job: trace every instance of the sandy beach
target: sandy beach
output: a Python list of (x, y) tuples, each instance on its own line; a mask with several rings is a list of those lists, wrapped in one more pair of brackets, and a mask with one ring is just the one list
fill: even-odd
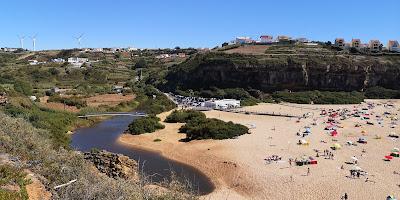
[[(400, 196), (400, 175), (393, 172), (400, 172), (400, 158), (395, 157), (390, 161), (384, 161), (384, 156), (388, 155), (394, 147), (400, 147), (399, 139), (387, 137), (390, 132), (400, 132), (396, 124), (400, 106), (400, 101), (374, 100), (368, 100), (369, 104), (365, 103), (358, 105), (308, 105), (286, 104), (260, 104), (255, 106), (240, 108), (245, 111), (270, 112), (303, 116), (305, 114), (310, 117), (303, 119), (243, 114), (218, 111), (209, 111), (203, 112), (210, 118), (216, 118), (249, 126), (251, 134), (243, 135), (236, 139), (218, 140), (203, 140), (187, 142), (179, 142), (185, 135), (177, 132), (181, 124), (173, 124), (163, 123), (167, 127), (154, 133), (145, 134), (136, 136), (125, 134), (119, 138), (119, 142), (137, 147), (159, 152), (165, 157), (191, 165), (205, 173), (216, 186), (216, 190), (210, 194), (202, 197), (202, 199), (340, 199), (346, 192), (350, 199), (384, 199), (389, 195)], [(290, 165), (288, 159), (299, 159), (312, 156), (319, 164), (302, 166)], [(351, 178), (349, 170), (357, 166), (369, 174), (358, 178)], [(349, 115), (356, 111), (365, 112), (361, 117), (348, 116), (344, 120), (339, 113), (347, 108)], [(331, 124), (327, 123), (330, 118), (334, 120), (338, 135), (333, 137), (330, 130), (324, 129)], [(278, 155), (282, 159), (268, 163), (265, 159), (273, 155)], [(330, 148), (335, 142), (343, 147), (335, 151)], [(323, 155), (324, 150), (329, 150), (333, 155), (333, 159)], [(367, 140), (367, 144), (356, 143), (361, 136)], [(311, 132), (308, 136), (302, 137), (308, 125)], [(306, 140), (310, 145), (298, 145), (299, 140)], [(351, 157), (358, 158), (357, 165), (345, 163), (354, 161)], [(170, 113), (159, 114), (162, 121)], [(347, 141), (350, 141), (357, 145), (347, 145)], [(326, 114), (321, 116), (321, 110), (326, 110)], [(162, 140), (159, 142), (153, 142), (157, 138)], [(368, 126), (367, 121), (374, 124)]]

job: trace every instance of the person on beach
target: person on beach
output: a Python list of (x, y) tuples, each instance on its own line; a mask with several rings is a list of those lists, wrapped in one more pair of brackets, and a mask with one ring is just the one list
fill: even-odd
[(307, 176), (311, 175), (310, 174), (310, 168), (307, 168)]
[(343, 197), (344, 200), (347, 200), (348, 198), (348, 196), (346, 192)]

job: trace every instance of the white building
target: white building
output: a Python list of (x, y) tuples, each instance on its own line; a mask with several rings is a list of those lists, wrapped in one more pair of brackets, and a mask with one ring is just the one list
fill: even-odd
[(68, 59), (68, 63), (69, 63), (74, 67), (81, 67), (84, 63), (88, 63), (89, 61), (89, 59), (87, 58), (71, 57), (69, 58)]
[(240, 107), (240, 100), (230, 99), (224, 99), (222, 100), (217, 100), (207, 101), (203, 103), (205, 104), (201, 106), (214, 109), (219, 109), (223, 110), (227, 109), (236, 108)]
[(388, 45), (387, 47), (389, 51), (394, 52), (400, 52), (400, 46), (398, 41), (396, 40), (389, 40)]
[(64, 63), (65, 61), (65, 59), (61, 58), (57, 58), (50, 60), (55, 63)]
[(235, 43), (238, 44), (246, 44), (254, 42), (250, 37), (236, 37)]
[(37, 65), (40, 63), (36, 60), (28, 60), (30, 66), (31, 65)]

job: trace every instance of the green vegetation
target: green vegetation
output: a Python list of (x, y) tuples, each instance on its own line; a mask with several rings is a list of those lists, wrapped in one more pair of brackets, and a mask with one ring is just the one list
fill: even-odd
[[(175, 180), (167, 183), (163, 186), (170, 188), (161, 194), (154, 193), (143, 187), (148, 183), (145, 178), (137, 182), (131, 180), (119, 179), (117, 180), (100, 174), (94, 170), (92, 165), (84, 160), (83, 155), (71, 150), (66, 150), (62, 148), (52, 148), (51, 141), (46, 130), (36, 129), (23, 119), (18, 119), (12, 118), (0, 112), (0, 140), (2, 145), (0, 145), (0, 151), (4, 152), (19, 158), (25, 161), (30, 161), (30, 165), (34, 173), (41, 175), (49, 188), (68, 182), (79, 177), (78, 181), (66, 187), (51, 191), (56, 199), (117, 199), (122, 196), (126, 199), (132, 200), (141, 199), (197, 199), (197, 197), (190, 193), (189, 186), (181, 184)], [(8, 170), (9, 172), (0, 171), (0, 177), (16, 177), (19, 181), (23, 177)], [(5, 195), (1, 191), (0, 195)], [(17, 198), (21, 200), (27, 198)]]
[(136, 109), (144, 112), (148, 114), (155, 114), (153, 115), (159, 114), (163, 112), (171, 110), (176, 107), (175, 103), (171, 101), (168, 97), (161, 92), (159, 91), (155, 88), (147, 85), (148, 86), (141, 86), (135, 89), (135, 94), (136, 92), (137, 96), (135, 100), (140, 103)]
[(273, 99), (278, 102), (282, 101), (294, 103), (304, 104), (308, 104), (312, 103), (317, 104), (356, 104), (361, 103), (364, 99), (363, 93), (359, 92), (339, 92), (317, 91), (294, 92), (279, 91), (281, 92), (276, 92), (271, 95)]
[(199, 111), (191, 110), (174, 110), (165, 120), (165, 122), (170, 123), (186, 123), (190, 121), (198, 118), (201, 119), (205, 119), (206, 117), (207, 116), (203, 113)]
[(72, 97), (68, 98), (62, 97), (60, 95), (56, 94), (49, 97), (48, 102), (55, 102), (62, 103), (69, 106), (74, 106), (78, 108), (79, 109), (87, 106), (87, 102), (86, 101), (81, 99), (81, 98), (76, 97)]
[(154, 116), (148, 116), (146, 117), (142, 117), (135, 120), (128, 126), (128, 128), (127, 132), (134, 135), (137, 135), (145, 133), (150, 133), (154, 132), (159, 129), (163, 129), (166, 127), (160, 123), (159, 124), (160, 119), (158, 117)]
[(400, 98), (400, 91), (396, 90), (388, 89), (381, 87), (374, 87), (370, 88), (367, 88), (365, 92), (365, 94), (366, 98), (373, 99), (396, 99)]
[(69, 148), (70, 137), (66, 133), (73, 127), (79, 123), (77, 116), (71, 113), (57, 111), (38, 107), (35, 105), (31, 105), (27, 107), (11, 105), (7, 105), (7, 106), (3, 108), (4, 112), (10, 116), (18, 118), (22, 117), (31, 123), (34, 127), (43, 129), (48, 130), (47, 137), (50, 138), (54, 147), (60, 147)]
[(232, 122), (225, 122), (221, 120), (212, 118), (200, 119), (202, 118), (198, 118), (190, 121), (184, 125), (179, 129), (181, 133), (186, 133), (186, 141), (206, 139), (217, 139), (219, 140), (223, 139), (234, 138), (247, 133), (249, 129), (245, 125), (235, 124)]
[(181, 133), (186, 133), (186, 137), (185, 141), (197, 140), (204, 139), (223, 139), (234, 138), (241, 135), (248, 133), (249, 129), (245, 126), (231, 122), (225, 122), (221, 120), (212, 118), (206, 118), (205, 114), (199, 111), (189, 110), (181, 110), (173, 112), (167, 117), (165, 121), (169, 123), (187, 123), (179, 129)]
[[(30, 180), (26, 178), (27, 174), (21, 169), (7, 164), (3, 165), (0, 165), (0, 199), (9, 200), (28, 200), (28, 195), (26, 189), (26, 185), (30, 184)], [(2, 188), (5, 186), (16, 186), (18, 187), (18, 191), (13, 191), (5, 189)]]

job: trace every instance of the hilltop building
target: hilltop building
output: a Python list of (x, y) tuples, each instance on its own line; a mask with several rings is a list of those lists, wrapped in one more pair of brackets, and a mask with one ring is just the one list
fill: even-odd
[(389, 40), (388, 42), (387, 49), (392, 52), (400, 52), (400, 46), (398, 41), (396, 40)]
[(260, 35), (260, 42), (263, 43), (272, 43), (273, 41), (273, 36), (266, 35), (262, 35), (261, 37)]
[(336, 38), (335, 41), (335, 46), (341, 48), (343, 48), (344, 50), (346, 43), (345, 45), (345, 40), (342, 38)]
[(277, 41), (280, 42), (289, 42), (291, 39), (291, 37), (283, 35), (281, 35), (277, 37)]
[(379, 40), (370, 40), (369, 45), (370, 51), (375, 52), (379, 52), (380, 50), (380, 48), (381, 44)]
[(296, 38), (296, 41), (299, 43), (307, 43), (310, 41), (306, 38)]
[(236, 37), (235, 43), (238, 44), (247, 44), (255, 42), (249, 37)]
[(359, 39), (352, 39), (350, 46), (354, 48), (355, 48), (359, 49), (361, 46), (361, 40)]

